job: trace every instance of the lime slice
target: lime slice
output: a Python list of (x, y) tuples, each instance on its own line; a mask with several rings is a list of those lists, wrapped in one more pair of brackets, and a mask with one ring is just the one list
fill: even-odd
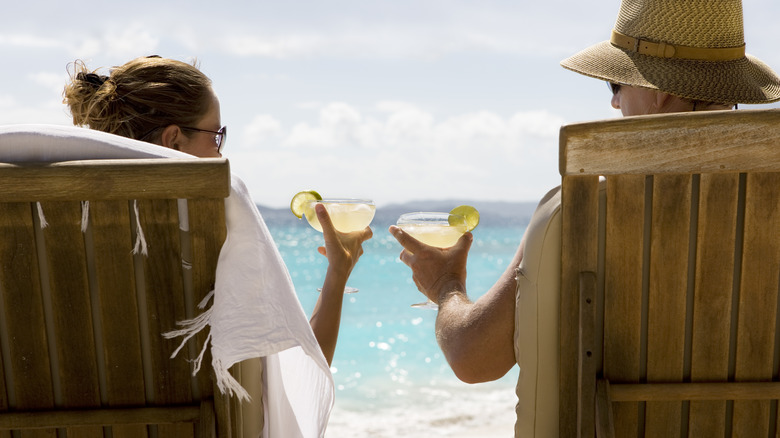
[(473, 206), (465, 205), (460, 206), (456, 207), (450, 211), (450, 214), (464, 217), (466, 221), (466, 231), (470, 231), (474, 229), (478, 225), (479, 221), (479, 214), (477, 210)]
[(293, 196), (290, 206), (292, 212), (299, 220), (303, 216), (305, 209), (306, 204), (310, 201), (317, 200), (323, 200), (319, 193), (313, 190), (308, 191), (302, 191)]

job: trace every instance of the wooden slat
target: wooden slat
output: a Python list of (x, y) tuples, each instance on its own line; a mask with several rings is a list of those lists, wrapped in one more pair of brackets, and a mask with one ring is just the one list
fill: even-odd
[(780, 166), (780, 109), (767, 110), (698, 112), (632, 117), (567, 125), (561, 128), (560, 141), (560, 175), (594, 174), (598, 175), (627, 174), (688, 173), (751, 171), (770, 171)]
[[(653, 197), (648, 302), (647, 381), (682, 381), (684, 374), (684, 361), (690, 222), (690, 214), (692, 179), (690, 175), (655, 175), (653, 182)], [(645, 433), (647, 437), (679, 437), (680, 429), (682, 402), (667, 402), (662, 403), (647, 403), (646, 408), (646, 424)]]
[(127, 408), (43, 411), (35, 412), (10, 412), (0, 413), (0, 428), (17, 430), (75, 426), (99, 426), (141, 424), (170, 424), (196, 421), (200, 415), (200, 405), (182, 405), (178, 406), (136, 408)]
[(176, 322), (185, 319), (185, 311), (182, 281), (182, 265), (179, 235), (178, 206), (176, 200), (138, 201), (141, 224), (148, 246), (148, 256), (143, 257), (150, 346), (153, 370), (154, 394), (154, 403), (189, 403), (192, 399), (190, 366), (185, 357), (178, 356), (173, 361), (170, 357), (181, 341), (177, 339), (164, 339), (161, 334), (177, 329)]
[(0, 207), (0, 226), (3, 238), (2, 251), (3, 276), (2, 280), (3, 303), (5, 311), (3, 317), (4, 327), (9, 341), (10, 365), (13, 381), (7, 383), (13, 386), (16, 399), (13, 405), (8, 407), (24, 409), (52, 406), (54, 402), (43, 310), (43, 303), (33, 221), (30, 203), (2, 203)]
[(612, 402), (639, 401), (657, 401), (690, 400), (702, 401), (711, 400), (765, 400), (780, 399), (780, 382), (765, 381), (767, 382), (717, 382), (695, 383), (658, 383), (636, 384), (610, 384), (610, 397)]
[(97, 286), (99, 294), (103, 344), (102, 349), (106, 366), (106, 393), (108, 405), (117, 406), (140, 404), (145, 401), (140, 341), (140, 331), (132, 253), (133, 245), (131, 234), (130, 214), (127, 201), (114, 201), (110, 202), (90, 202), (91, 230), (93, 237), (95, 255)]
[(179, 423), (177, 424), (164, 424), (158, 425), (158, 432), (160, 436), (168, 437), (173, 438), (193, 438), (195, 435), (195, 425), (192, 423)]
[[(607, 219), (605, 264), (604, 355), (604, 378), (615, 382), (640, 380), (640, 366), (642, 314), (642, 275), (644, 239), (643, 227), (645, 211), (645, 175), (633, 176), (617, 176), (610, 179), (607, 185)], [(615, 436), (636, 436), (639, 425), (638, 404), (625, 403), (614, 407)]]
[[(55, 349), (57, 360), (55, 395), (59, 394), (58, 404), (72, 408), (100, 407), (97, 363), (93, 329), (86, 252), (81, 225), (81, 203), (77, 201), (64, 202), (42, 202), (41, 206), (49, 225), (43, 229), (49, 280), (49, 292), (51, 301), (52, 327)], [(99, 438), (103, 436), (102, 427), (68, 430), (68, 435), (83, 438)]]
[(596, 430), (596, 387), (597, 377), (596, 360), (597, 342), (596, 335), (597, 277), (595, 272), (583, 272), (580, 276), (579, 297), (580, 303), (579, 326), (579, 376), (578, 380), (580, 388), (579, 398), (580, 412), (578, 422), (580, 426), (579, 436), (593, 436)]
[(75, 161), (44, 164), (14, 164), (0, 163), (0, 185), (3, 189), (0, 201), (13, 202), (59, 200), (102, 200), (180, 198), (223, 198), (229, 195), (230, 174), (227, 160), (218, 158), (208, 159), (148, 159)]
[(216, 435), (216, 427), (215, 408), (213, 399), (206, 399), (201, 402), (200, 418), (197, 426), (195, 438), (214, 438)]
[[(216, 423), (217, 438), (226, 438), (231, 437), (237, 434), (236, 429), (232, 423), (231, 419), (233, 415), (231, 412), (232, 408), (230, 399), (227, 395), (222, 393), (218, 388), (215, 388), (214, 393), (214, 403), (217, 425)], [(216, 377), (212, 368), (210, 368), (210, 374), (214, 382), (214, 386), (216, 387)]]
[(81, 206), (79, 201), (41, 203), (42, 209), (49, 224), (43, 231), (45, 242), (53, 322), (59, 369), (60, 390), (63, 404), (75, 408), (99, 406), (98, 380), (90, 299), (84, 240), (81, 230)]
[[(225, 210), (224, 200), (190, 200), (188, 204), (191, 246), (193, 259), (191, 260), (194, 296), (194, 305), (199, 304), (214, 287), (216, 276), (215, 268), (221, 247), (226, 237)], [(202, 371), (197, 375), (202, 397), (213, 395), (213, 383), (208, 373)], [(198, 352), (206, 341), (208, 334), (206, 328), (195, 337)], [(203, 312), (199, 309), (195, 309), (196, 313)], [(210, 354), (206, 359), (210, 364)]]
[[(4, 408), (27, 408), (54, 407), (54, 399), (44, 318), (42, 289), (35, 235), (35, 226), (32, 214), (34, 206), (28, 203), (1, 203), (0, 208), (0, 229), (2, 237), (0, 244), (2, 271), (1, 276), (3, 308), (2, 322), (4, 350), (10, 355), (4, 359), (6, 372), (4, 376), (8, 391), (3, 391)], [(22, 432), (22, 438), (54, 438), (55, 430)], [(14, 399), (4, 399), (12, 391)]]
[[(736, 351), (735, 380), (771, 380), (774, 374), (773, 363), (775, 346), (778, 291), (778, 279), (780, 275), (780, 173), (747, 174), (746, 184), (743, 257), (741, 263), (738, 328)], [(765, 436), (769, 435), (770, 401), (744, 401), (734, 403), (734, 431), (737, 436)]]
[(567, 323), (561, 325), (560, 336), (560, 348), (561, 366), (560, 373), (559, 432), (561, 437), (576, 437), (578, 432), (578, 357), (579, 297), (578, 292), (580, 272), (596, 272), (598, 253), (598, 177), (565, 177), (562, 189), (562, 269), (560, 320)]
[[(9, 309), (5, 300), (7, 295), (23, 290), (34, 296), (40, 296), (40, 275), (34, 241), (33, 223), (30, 204), (24, 203), (0, 203), (0, 261), (0, 291), (2, 295), (0, 299), (0, 338), (5, 349), (10, 348), (11, 339), (7, 335), (8, 320), (6, 314), (14, 309)], [(4, 351), (0, 362), (3, 372), (0, 376), (0, 410), (5, 411), (10, 407), (13, 388), (12, 375), (5, 374), (6, 368), (13, 369), (10, 360)]]
[[(133, 244), (128, 201), (90, 201), (90, 226), (95, 256), (96, 286), (99, 299), (103, 358), (105, 366), (105, 403), (109, 406), (120, 406), (143, 405), (146, 401), (142, 361), (138, 307), (136, 296), (135, 274), (132, 254)], [(137, 425), (114, 425), (112, 429), (113, 438), (144, 438), (148, 436), (146, 427)]]
[[(699, 209), (693, 321), (691, 372), (691, 381), (724, 381), (728, 379), (730, 327), (732, 304), (733, 272), (735, 232), (737, 215), (738, 174), (724, 174), (718, 175), (706, 174), (701, 176)], [(690, 431), (693, 436), (724, 436), (726, 425), (725, 420), (726, 402), (692, 402), (690, 406)]]
[(612, 413), (612, 403), (610, 385), (608, 381), (602, 379), (597, 382), (597, 393), (596, 408), (598, 421), (597, 422), (597, 438), (615, 438), (614, 425), (614, 419)]
[[(139, 213), (149, 252), (143, 259), (149, 335), (149, 345), (151, 353), (153, 386), (155, 390), (153, 400), (154, 404), (187, 403), (192, 401), (192, 380), (190, 376), (190, 364), (187, 360), (187, 349), (172, 360), (170, 356), (182, 340), (178, 339), (164, 339), (161, 334), (177, 329), (176, 322), (186, 319), (179, 226), (178, 207), (176, 200), (138, 201)], [(179, 425), (160, 425), (157, 430), (160, 435), (174, 438), (192, 436), (194, 432), (192, 428), (183, 428)]]

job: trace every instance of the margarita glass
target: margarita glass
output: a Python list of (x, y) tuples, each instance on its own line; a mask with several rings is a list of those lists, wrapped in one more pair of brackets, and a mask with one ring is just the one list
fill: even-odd
[[(447, 248), (452, 247), (467, 230), (467, 222), (464, 216), (441, 212), (416, 212), (410, 213), (402, 214), (397, 221), (396, 225), (401, 229), (416, 239), (428, 245), (440, 248)], [(413, 304), (412, 307), (438, 309), (438, 305), (429, 300), (424, 303)]]
[[(360, 199), (324, 199), (322, 200), (310, 200), (305, 203), (303, 213), (310, 225), (319, 232), (323, 232), (315, 211), (315, 205), (320, 204), (324, 205), (333, 224), (336, 230), (343, 233), (348, 233), (362, 230), (369, 226), (374, 217), (376, 208), (372, 200)], [(344, 293), (352, 293), (359, 292), (357, 288), (346, 286)]]

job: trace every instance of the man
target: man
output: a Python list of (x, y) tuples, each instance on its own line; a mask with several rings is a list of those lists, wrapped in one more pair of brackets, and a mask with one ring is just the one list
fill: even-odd
[[(558, 436), (557, 378), (559, 361), (557, 336), (560, 271), (560, 189), (554, 189), (540, 203), (513, 260), (492, 288), (475, 302), (470, 301), (465, 290), (466, 260), (473, 236), (465, 234), (453, 248), (439, 249), (424, 245), (395, 226), (389, 229), (405, 249), (399, 258), (412, 269), (414, 280), (421, 292), (439, 305), (435, 334), (450, 366), (461, 380), (472, 383), (496, 380), (518, 363), (521, 369), (518, 381), (518, 420), (515, 427), (515, 436)], [(610, 41), (594, 45), (563, 61), (562, 67), (608, 82), (613, 93), (611, 104), (625, 116), (690, 111), (732, 109), (739, 103), (758, 104), (780, 100), (780, 77), (761, 61), (745, 53), (741, 0), (623, 0)]]

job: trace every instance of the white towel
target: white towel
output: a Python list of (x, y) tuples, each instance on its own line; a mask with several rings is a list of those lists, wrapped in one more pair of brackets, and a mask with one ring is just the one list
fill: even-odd
[[(233, 364), (247, 359), (265, 357), (265, 381), (266, 415), (263, 436), (272, 438), (323, 437), (334, 400), (334, 387), (332, 375), (295, 293), (289, 274), (266, 226), (242, 181), (233, 175), (230, 194), (226, 201), (227, 238), (220, 252), (217, 269), (214, 299), (206, 322), (211, 326), (212, 363), (221, 389), (240, 395), (245, 394), (227, 371)], [(93, 130), (67, 126), (43, 125), (0, 125), (0, 162), (42, 161), (47, 162), (88, 159), (156, 158), (192, 158), (192, 156), (170, 149)]]

